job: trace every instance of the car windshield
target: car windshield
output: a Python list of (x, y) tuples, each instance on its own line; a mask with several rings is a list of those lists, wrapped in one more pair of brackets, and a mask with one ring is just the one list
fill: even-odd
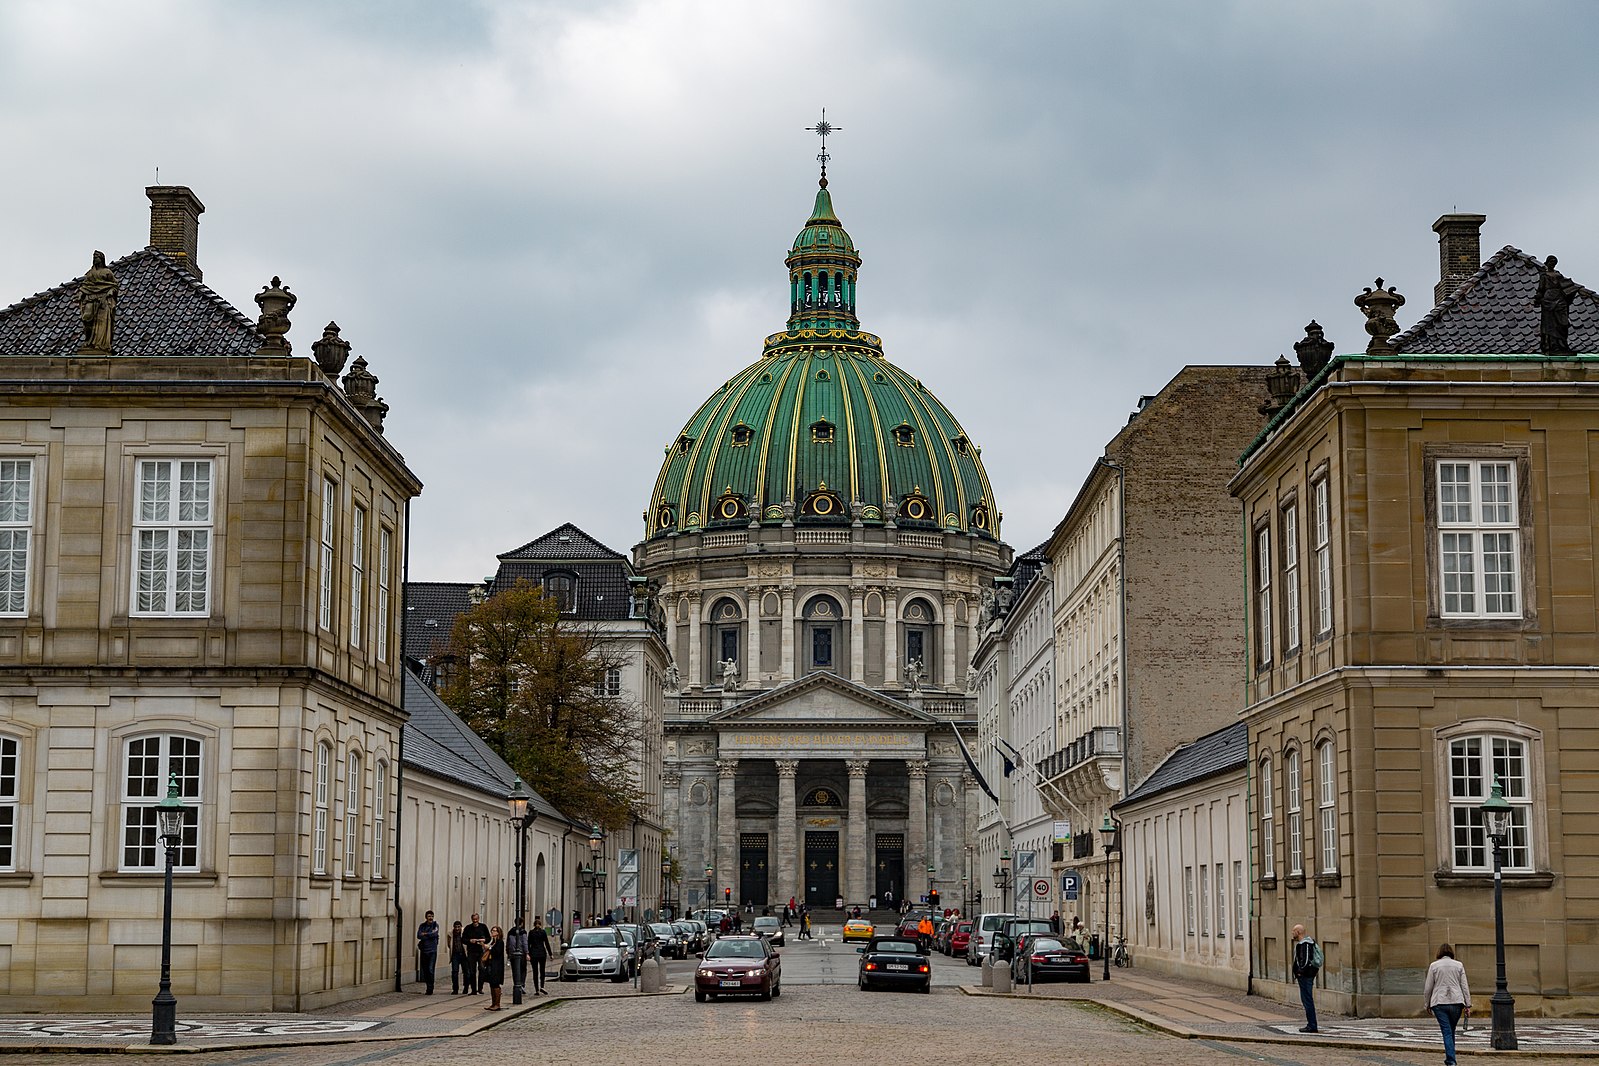
[(761, 941), (722, 939), (712, 944), (705, 954), (706, 959), (723, 958), (763, 958), (765, 953)]
[(581, 930), (573, 934), (571, 942), (571, 947), (590, 947), (605, 946), (614, 947), (616, 942), (615, 934), (607, 930)]
[(635, 931), (627, 929), (618, 930), (626, 942), (630, 945), (636, 941), (636, 936)]
[(882, 940), (874, 943), (872, 950), (876, 952), (889, 953), (918, 954), (917, 945), (907, 940)]
[(1028, 949), (1036, 953), (1047, 952), (1056, 952), (1065, 950), (1064, 944), (1058, 939), (1041, 937), (1028, 942)]
[(973, 927), (973, 923), (969, 921), (961, 921), (955, 928), (956, 933), (964, 932), (969, 933)]
[(652, 924), (651, 928), (658, 934), (663, 935), (672, 935), (674, 931), (673, 925), (662, 923)]
[(982, 917), (982, 931), (995, 931), (1000, 929), (1005, 921), (1011, 917), (1010, 915), (996, 914), (989, 914)]
[(762, 916), (755, 919), (754, 926), (759, 929), (780, 928), (780, 922), (778, 918)]

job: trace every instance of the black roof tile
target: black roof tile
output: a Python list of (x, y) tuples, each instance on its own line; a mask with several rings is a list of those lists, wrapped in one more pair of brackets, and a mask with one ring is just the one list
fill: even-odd
[(404, 588), (405, 616), (405, 654), (407, 659), (424, 663), (447, 650), (455, 618), (470, 605), (469, 595), (474, 583), (464, 582), (407, 582)]
[(530, 560), (627, 559), (624, 555), (602, 544), (571, 523), (565, 523), (559, 527), (517, 548), (497, 556), (501, 560)]
[[(1400, 354), (1538, 354), (1541, 312), (1533, 303), (1542, 270), (1539, 260), (1509, 245), (1494, 255), (1469, 279), (1415, 324), (1392, 339)], [(1570, 308), (1569, 345), (1575, 353), (1599, 353), (1599, 294), (1579, 285)]]
[(1117, 808), (1244, 766), (1248, 759), (1248, 733), (1246, 723), (1238, 722), (1206, 735), (1175, 750), (1141, 783), (1125, 798), (1113, 806)]

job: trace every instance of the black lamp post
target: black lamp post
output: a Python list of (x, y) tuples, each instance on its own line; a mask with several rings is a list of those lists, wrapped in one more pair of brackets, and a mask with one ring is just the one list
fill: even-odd
[[(665, 914), (672, 902), (671, 887), (673, 865), (672, 856), (668, 853), (663, 855), (661, 866), (661, 883), (660, 910)], [(671, 913), (673, 918), (677, 917), (673, 907)], [(663, 917), (662, 920), (669, 920)]]
[[(516, 826), (518, 837), (515, 867), (515, 887), (516, 895), (515, 918), (526, 928), (526, 893), (525, 870), (528, 828), (536, 816), (530, 809), (531, 794), (518, 775), (507, 798), (507, 804), (511, 821)], [(514, 974), (512, 1005), (519, 1005), (523, 1003), (525, 965)]]
[(1103, 942), (1101, 946), (1103, 958), (1103, 980), (1110, 981), (1110, 929), (1109, 922), (1111, 853), (1118, 850), (1119, 823), (1113, 822), (1107, 812), (1100, 828), (1105, 856), (1104, 892), (1105, 898), (1105, 918)]
[[(596, 824), (592, 824), (589, 842), (592, 864), (591, 891), (591, 918), (597, 908), (598, 892), (603, 886), (605, 874), (601, 866), (605, 836), (604, 831)], [(607, 913), (611, 910), (607, 906)]]
[(167, 796), (156, 805), (157, 825), (160, 839), (165, 849), (165, 874), (162, 937), (161, 972), (157, 996), (153, 999), (151, 1045), (171, 1045), (176, 1043), (176, 1000), (171, 991), (170, 971), (171, 953), (171, 926), (173, 874), (176, 850), (181, 841), (185, 808), (180, 797), (176, 773), (169, 774)]
[(1496, 778), (1489, 797), (1481, 806), (1486, 832), (1493, 850), (1495, 935), (1496, 941), (1496, 976), (1495, 991), (1491, 999), (1491, 1047), (1496, 1050), (1518, 1050), (1518, 1043), (1515, 1029), (1514, 1000), (1508, 990), (1507, 984), (1502, 896), (1502, 870), (1513, 808), (1504, 798), (1501, 782)]
[(706, 893), (704, 905), (706, 911), (705, 920), (709, 925), (709, 911), (714, 900), (714, 870), (712, 866), (708, 864), (705, 869), (706, 883)]
[(1006, 909), (1006, 893), (1010, 884), (1010, 870), (1011, 860), (1008, 849), (1002, 851), (1001, 857), (993, 875), (993, 883), (1000, 893), (1000, 909), (1003, 913)]

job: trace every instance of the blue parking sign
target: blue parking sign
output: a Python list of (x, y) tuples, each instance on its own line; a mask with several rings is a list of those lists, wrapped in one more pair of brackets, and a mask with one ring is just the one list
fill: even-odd
[(1065, 901), (1077, 901), (1080, 897), (1081, 875), (1075, 871), (1067, 871), (1062, 874), (1061, 881), (1062, 896)]

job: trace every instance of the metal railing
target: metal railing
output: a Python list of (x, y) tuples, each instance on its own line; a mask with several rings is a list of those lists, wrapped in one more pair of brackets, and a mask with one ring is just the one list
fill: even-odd
[(1087, 759), (1102, 756), (1121, 755), (1120, 730), (1111, 726), (1097, 726), (1057, 751), (1041, 760), (1035, 766), (1041, 778), (1049, 780), (1060, 776)]

